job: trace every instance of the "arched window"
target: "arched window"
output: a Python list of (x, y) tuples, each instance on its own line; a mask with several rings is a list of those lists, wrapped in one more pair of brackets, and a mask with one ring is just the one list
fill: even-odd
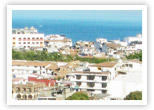
[(20, 99), (21, 97), (20, 93), (19, 95), (18, 93), (17, 98)]
[(29, 95), (28, 98), (29, 99), (31, 100), (32, 99), (32, 95)]

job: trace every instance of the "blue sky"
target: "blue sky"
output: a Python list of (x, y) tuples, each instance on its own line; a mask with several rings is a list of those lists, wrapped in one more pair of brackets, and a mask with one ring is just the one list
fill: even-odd
[(123, 21), (135, 21), (142, 22), (142, 11), (140, 10), (13, 10), (12, 17), (14, 19), (49, 19), (66, 20), (64, 19), (72, 20), (76, 19), (81, 20), (101, 20), (116, 21), (114, 20)]

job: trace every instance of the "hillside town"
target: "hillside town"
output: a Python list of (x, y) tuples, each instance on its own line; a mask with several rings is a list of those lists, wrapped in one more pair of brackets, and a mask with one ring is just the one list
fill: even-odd
[[(135, 36), (127, 36), (122, 40), (110, 40), (103, 38), (98, 38), (94, 41), (83, 41), (81, 40), (73, 43), (72, 39), (68, 38), (64, 35), (46, 35), (42, 33), (39, 33), (37, 29), (32, 26), (29, 28), (27, 27), (19, 29), (12, 29), (12, 51), (18, 53), (12, 56), (12, 98), (15, 100), (67, 100), (71, 96), (77, 92), (81, 92), (86, 93), (90, 100), (123, 100), (130, 93), (136, 91), (142, 91), (142, 59), (137, 58), (130, 58), (128, 57), (142, 52), (142, 35), (138, 34)], [(30, 52), (33, 54), (27, 54), (25, 58), (19, 54), (23, 52)], [(37, 60), (41, 57), (37, 57), (38, 54), (44, 58)], [(60, 57), (56, 57), (57, 54)]]

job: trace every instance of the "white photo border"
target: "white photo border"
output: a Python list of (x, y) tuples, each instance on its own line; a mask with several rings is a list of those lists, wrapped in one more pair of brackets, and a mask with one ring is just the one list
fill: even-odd
[[(147, 105), (147, 74), (148, 76), (147, 69), (147, 5), (7, 5), (7, 105)], [(13, 100), (12, 95), (12, 51), (12, 11), (15, 10), (142, 10), (142, 36), (143, 40), (142, 44), (143, 46), (142, 55), (143, 59), (142, 64), (142, 100), (86, 100), (88, 101), (82, 100), (83, 101), (79, 100), (80, 101), (74, 100)]]

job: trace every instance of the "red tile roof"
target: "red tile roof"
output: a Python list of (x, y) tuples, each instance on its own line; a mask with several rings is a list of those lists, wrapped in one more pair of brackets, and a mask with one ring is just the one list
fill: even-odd
[(55, 82), (56, 82), (56, 80), (50, 79), (38, 79), (34, 77), (28, 77), (28, 81), (38, 82), (43, 83), (45, 83), (47, 87), (48, 86), (49, 86), (50, 83), (50, 87), (53, 87)]

